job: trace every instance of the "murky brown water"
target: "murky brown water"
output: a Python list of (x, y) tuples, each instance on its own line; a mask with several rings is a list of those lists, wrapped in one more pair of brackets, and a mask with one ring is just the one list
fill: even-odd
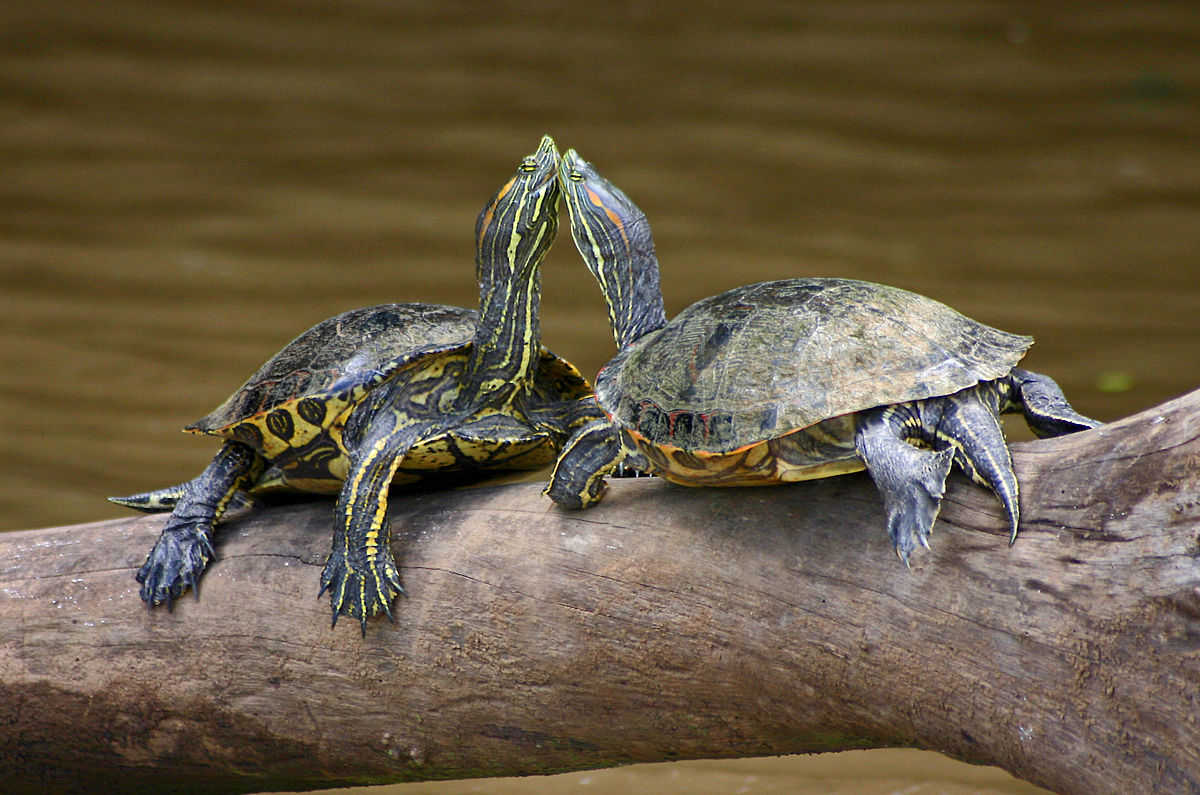
[[(44, 526), (120, 515), (102, 496), (183, 480), (200, 469), (216, 446), (177, 431), (216, 405), (267, 357), (302, 329), (343, 309), (395, 299), (474, 305), (471, 232), (478, 207), (545, 131), (578, 150), (639, 201), (654, 223), (669, 311), (738, 283), (797, 275), (840, 275), (892, 283), (932, 295), (985, 322), (1039, 338), (1026, 363), (1059, 379), (1081, 412), (1111, 420), (1200, 385), (1200, 19), (1188, 4), (1092, 3), (1065, 10), (1045, 3), (758, 3), (737, 9), (714, 3), (605, 4), (550, 10), (537, 3), (355, 3), (50, 2), (0, 10), (0, 406), (0, 529)], [(546, 265), (543, 328), (547, 343), (591, 373), (612, 353), (603, 304), (564, 233)], [(678, 791), (829, 791), (799, 760), (729, 775), (705, 766), (672, 767)], [(899, 791), (943, 791), (941, 762), (922, 768), (895, 767)], [(538, 780), (494, 792), (603, 790), (590, 784)], [(894, 752), (877, 752), (846, 770), (896, 766)], [(624, 789), (669, 786), (658, 772), (647, 774)], [(972, 791), (1022, 791), (998, 779)]]

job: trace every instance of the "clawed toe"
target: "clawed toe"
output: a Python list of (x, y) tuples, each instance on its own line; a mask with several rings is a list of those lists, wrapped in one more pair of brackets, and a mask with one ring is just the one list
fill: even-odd
[(175, 527), (164, 531), (135, 576), (136, 580), (141, 584), (140, 595), (150, 608), (164, 603), (170, 611), (175, 600), (179, 599), (187, 589), (191, 588), (198, 598), (198, 586), (200, 577), (209, 563), (215, 555), (210, 538), (211, 533), (197, 525), (183, 528)]
[(330, 595), (331, 611), (331, 627), (335, 627), (339, 617), (343, 615), (358, 619), (364, 638), (368, 619), (376, 614), (383, 613), (394, 623), (391, 605), (396, 596), (403, 596), (405, 592), (399, 580), (399, 574), (389, 554), (382, 556), (383, 563), (377, 563), (364, 574), (349, 566), (343, 556), (331, 555), (322, 574), (319, 597), (328, 591)]

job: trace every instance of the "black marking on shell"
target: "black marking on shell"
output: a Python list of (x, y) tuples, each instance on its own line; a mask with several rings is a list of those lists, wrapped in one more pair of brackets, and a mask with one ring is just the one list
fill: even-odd
[(296, 404), (296, 412), (305, 421), (315, 426), (321, 426), (324, 422), (326, 414), (326, 405), (324, 401), (313, 398), (303, 398)]
[(244, 422), (235, 426), (232, 431), (231, 438), (259, 451), (263, 448), (263, 437), (260, 429), (252, 423), (248, 422)]
[(671, 453), (673, 459), (683, 466), (689, 469), (696, 470), (705, 469), (705, 461), (685, 450), (677, 449)]
[[(297, 337), (271, 358), (218, 408), (189, 427), (204, 431), (222, 429), (292, 401), (337, 399), (348, 400), (356, 389), (369, 388), (409, 361), (468, 343), (474, 335), (478, 313), (463, 308), (430, 304), (385, 304), (353, 310), (323, 321)], [(325, 406), (319, 411), (323, 419), (312, 424), (324, 427)], [(310, 418), (298, 408), (297, 413), (308, 422)]]
[(276, 436), (285, 441), (290, 440), (295, 431), (294, 421), (290, 413), (284, 409), (277, 409), (266, 415), (266, 425), (269, 431)]

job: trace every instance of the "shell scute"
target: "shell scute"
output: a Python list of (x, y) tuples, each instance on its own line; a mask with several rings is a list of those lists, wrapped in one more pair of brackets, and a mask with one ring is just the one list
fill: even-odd
[(1032, 343), (1032, 339), (983, 325), (932, 299), (897, 288), (854, 280), (813, 278), (775, 281), (744, 286), (693, 304), (666, 325), (622, 350), (597, 377), (596, 390), (600, 402), (616, 421), (650, 441), (696, 451), (723, 452), (805, 428), (830, 418), (878, 406), (944, 395), (1009, 373)]
[(213, 412), (189, 426), (188, 430), (219, 434), (248, 423), (264, 423), (271, 432), (283, 427), (279, 412), (294, 413), (310, 425), (321, 426), (334, 418), (330, 404), (348, 404), (361, 396), (363, 390), (379, 382), (405, 363), (424, 355), (432, 355), (472, 341), (478, 313), (463, 308), (431, 304), (409, 303), (382, 305), (351, 310), (317, 324), (288, 343)]

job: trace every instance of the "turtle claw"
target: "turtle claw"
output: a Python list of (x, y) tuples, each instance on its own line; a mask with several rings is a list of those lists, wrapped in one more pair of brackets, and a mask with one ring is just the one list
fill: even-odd
[(358, 618), (364, 638), (366, 634), (367, 621), (370, 617), (379, 613), (385, 614), (391, 622), (396, 623), (390, 605), (395, 597), (405, 595), (392, 556), (388, 553), (379, 554), (368, 566), (369, 577), (348, 565), (344, 554), (335, 552), (330, 555), (322, 574), (319, 597), (328, 591), (330, 595), (331, 612), (331, 629), (335, 627), (339, 617), (343, 615)]
[(198, 581), (208, 564), (215, 556), (211, 540), (211, 527), (204, 524), (188, 524), (168, 528), (164, 530), (135, 577), (142, 586), (139, 593), (149, 608), (165, 603), (169, 612), (173, 610), (173, 603), (190, 587), (198, 600)]

